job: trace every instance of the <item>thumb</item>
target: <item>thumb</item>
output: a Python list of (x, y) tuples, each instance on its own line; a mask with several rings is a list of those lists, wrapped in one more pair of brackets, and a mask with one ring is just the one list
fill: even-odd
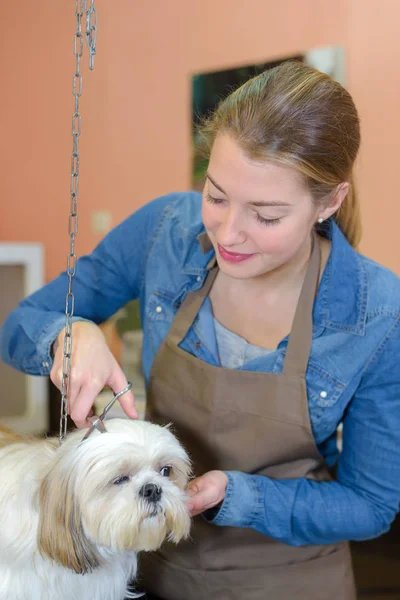
[(210, 504), (210, 497), (209, 493), (205, 490), (198, 492), (191, 496), (187, 504), (187, 507), (190, 513), (193, 515), (199, 514), (208, 508)]
[(190, 481), (187, 486), (186, 489), (187, 494), (191, 497), (200, 493), (204, 487), (203, 482), (203, 478), (200, 476)]
[[(128, 383), (126, 378), (121, 369), (116, 365), (107, 383), (111, 388), (115, 395), (127, 387)], [(137, 419), (138, 415), (137, 411), (135, 407), (135, 400), (134, 395), (130, 389), (129, 391), (120, 396), (118, 400), (123, 410), (128, 417), (132, 419)]]
[(193, 516), (202, 512), (213, 505), (214, 497), (215, 494), (212, 488), (207, 483), (206, 478), (200, 477), (190, 482), (186, 490), (189, 497), (187, 504), (187, 508), (192, 515)]

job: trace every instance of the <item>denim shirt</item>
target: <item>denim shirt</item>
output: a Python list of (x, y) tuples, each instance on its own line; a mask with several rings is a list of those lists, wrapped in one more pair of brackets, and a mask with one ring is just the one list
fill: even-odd
[[(399, 509), (400, 495), (400, 280), (392, 272), (357, 253), (348, 243), (334, 221), (330, 220), (325, 232), (332, 242), (331, 252), (322, 277), (313, 310), (313, 341), (306, 377), (310, 418), (315, 441), (328, 465), (336, 467), (336, 481), (316, 482), (304, 478), (282, 480), (244, 473), (228, 472), (229, 483), (222, 507), (211, 520), (214, 524), (251, 528), (291, 545), (324, 544), (345, 540), (361, 540), (380, 535), (387, 530)], [(147, 384), (155, 356), (185, 295), (201, 287), (214, 251), (202, 252), (197, 236), (204, 231), (201, 219), (201, 195), (195, 192), (170, 194), (147, 204), (110, 232), (91, 254), (79, 259), (74, 284), (76, 319), (85, 319), (98, 323), (104, 321), (130, 300), (139, 298), (143, 331), (143, 368)], [(1, 356), (4, 361), (16, 368), (34, 375), (48, 375), (52, 365), (50, 346), (65, 323), (64, 313), (67, 278), (65, 273), (23, 301), (7, 319), (1, 331)], [(180, 347), (203, 361), (218, 366), (218, 354), (210, 302), (207, 297)], [(270, 354), (254, 358), (239, 368), (246, 370), (281, 373), (287, 344), (286, 336)], [(343, 450), (339, 453), (337, 447), (337, 426), (343, 422)]]

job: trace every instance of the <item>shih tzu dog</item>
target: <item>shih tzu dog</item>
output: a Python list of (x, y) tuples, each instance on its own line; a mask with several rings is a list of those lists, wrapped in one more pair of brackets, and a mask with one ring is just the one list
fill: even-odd
[(165, 539), (177, 542), (189, 535), (190, 519), (185, 503), (185, 489), (190, 469), (188, 456), (169, 429), (146, 422), (121, 419), (106, 420), (107, 433), (95, 432), (82, 443), (83, 431), (75, 431), (68, 435), (62, 445), (58, 446), (58, 439), (41, 440), (24, 438), (0, 427), (0, 600), (121, 600), (127, 596), (127, 584), (136, 574), (138, 552), (156, 550)]

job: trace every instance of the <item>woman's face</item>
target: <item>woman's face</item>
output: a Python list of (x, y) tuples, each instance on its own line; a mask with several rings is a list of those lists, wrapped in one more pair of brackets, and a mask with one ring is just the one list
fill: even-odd
[(233, 277), (243, 279), (259, 277), (289, 263), (295, 263), (310, 250), (310, 234), (313, 226), (320, 216), (324, 216), (314, 203), (300, 176), (294, 169), (267, 162), (261, 163), (251, 162), (228, 134), (217, 136), (211, 154), (205, 187), (203, 191), (202, 216), (205, 228), (215, 249), (219, 268), (226, 274)]

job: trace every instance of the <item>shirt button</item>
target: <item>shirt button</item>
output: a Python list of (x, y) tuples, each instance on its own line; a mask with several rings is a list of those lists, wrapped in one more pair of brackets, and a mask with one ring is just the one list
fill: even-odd
[(163, 312), (162, 311), (162, 307), (161, 306), (157, 306), (156, 308), (156, 312), (159, 313)]
[(49, 365), (50, 364), (46, 361), (44, 362), (42, 362), (42, 366), (44, 367), (48, 367)]
[(200, 277), (202, 276), (197, 276), (197, 278), (196, 278), (198, 282), (200, 282), (202, 278)]
[(320, 393), (320, 397), (322, 398), (326, 398), (327, 396), (327, 392), (325, 391), (321, 391)]

